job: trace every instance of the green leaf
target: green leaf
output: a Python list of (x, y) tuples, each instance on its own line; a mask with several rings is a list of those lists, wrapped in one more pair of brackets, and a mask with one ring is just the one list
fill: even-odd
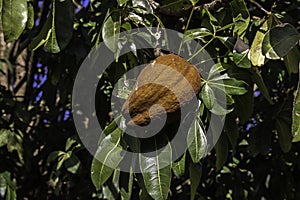
[(66, 153), (62, 151), (54, 151), (50, 153), (47, 159), (47, 162), (48, 164), (53, 161), (59, 158), (60, 157)]
[(247, 89), (245, 89), (246, 84), (247, 85), (244, 81), (238, 80), (234, 78), (229, 78), (231, 79), (225, 79), (224, 78), (223, 83), (219, 82), (209, 82), (210, 87), (219, 89), (223, 91), (225, 88), (226, 94), (235, 95), (242, 95), (246, 93), (247, 91)]
[(292, 50), (287, 53), (285, 57), (284, 55), (284, 62), (289, 74), (296, 73), (298, 73), (299, 69), (300, 61), (300, 55), (299, 57), (300, 53), (299, 50), (297, 46), (295, 46)]
[[(156, 156), (154, 157), (146, 157), (141, 154), (140, 157), (140, 164), (143, 177), (146, 190), (153, 199), (158, 200), (163, 200), (167, 199), (172, 175), (171, 171), (172, 155), (171, 147), (169, 143), (165, 146), (164, 146), (162, 151), (158, 152), (157, 140), (155, 138), (155, 142)], [(159, 158), (157, 157), (160, 156)]]
[(119, 127), (112, 132), (112, 133), (108, 135), (101, 141), (97, 151), (94, 159), (93, 160), (91, 170), (91, 175), (92, 181), (96, 189), (100, 189), (102, 185), (106, 182), (120, 162), (122, 158), (121, 151), (120, 139), (121, 137), (122, 131)]
[(66, 167), (67, 171), (68, 171), (73, 174), (77, 174), (78, 171), (80, 167), (81, 163), (77, 156), (73, 153), (72, 152), (71, 157), (66, 160), (65, 159), (64, 166)]
[(235, 25), (234, 28), (233, 32), (238, 34), (237, 35), (241, 38), (243, 38), (247, 30), (250, 20), (250, 16), (244, 0), (234, 0), (230, 2), (230, 4), (231, 8), (233, 17), (233, 21)]
[(52, 15), (50, 14), (42, 28), (40, 32), (39, 33), (28, 46), (29, 50), (35, 50), (45, 43), (50, 37), (51, 33), (51, 29)]
[(202, 174), (202, 167), (200, 165), (190, 162), (189, 169), (190, 175), (191, 187), (190, 185), (191, 189), (191, 193), (190, 198), (192, 200), (194, 200), (197, 192), (197, 189), (200, 183)]
[(7, 42), (11, 42), (17, 40), (20, 36), (26, 27), (26, 23), (28, 18), (28, 15), (27, 0), (21, 0), (17, 1), (13, 0), (3, 0), (2, 11), (2, 29), (4, 36), (5, 41)]
[(54, 27), (56, 39), (60, 50), (63, 50), (68, 45), (72, 38), (73, 33), (74, 13), (74, 8), (72, 0), (66, 0), (62, 1), (56, 1), (55, 6), (55, 29)]
[[(293, 137), (293, 142), (299, 142), (300, 140), (300, 73), (299, 75), (299, 80), (297, 90), (296, 92), (296, 96), (294, 100), (292, 115), (292, 134), (294, 138)], [(300, 69), (300, 66), (299, 67)]]
[(189, 130), (187, 138), (187, 141), (189, 145), (188, 148), (189, 153), (194, 163), (198, 163), (202, 157), (203, 158), (206, 155), (207, 151), (207, 140), (205, 135), (204, 130), (202, 127), (202, 123), (200, 118), (196, 118), (193, 123), (190, 129)]
[(265, 61), (265, 57), (262, 53), (262, 49), (263, 41), (265, 34), (268, 29), (268, 26), (269, 20), (266, 20), (262, 25), (258, 31), (257, 31), (251, 46), (250, 53), (250, 59), (251, 61), (254, 66), (260, 66), (264, 65)]
[(267, 32), (265, 36), (263, 41), (262, 52), (267, 58), (272, 59), (278, 59), (285, 56), (298, 42), (300, 38), (300, 36), (296, 28), (291, 25), (292, 24), (285, 23), (283, 24), (277, 25)]
[(34, 9), (31, 1), (29, 2), (28, 3), (28, 18), (26, 24), (27, 29), (29, 29), (29, 30), (33, 28), (34, 24)]
[(153, 13), (153, 10), (148, 0), (132, 0), (132, 5), (135, 11), (140, 14), (149, 14)]
[(243, 68), (251, 68), (251, 63), (249, 59), (248, 58), (248, 54), (249, 50), (247, 50), (241, 53), (234, 52), (233, 55), (233, 60), (238, 67)]
[(204, 105), (210, 110), (214, 106), (215, 102), (215, 96), (213, 90), (209, 87), (207, 83), (203, 86), (202, 87), (200, 94), (199, 92), (199, 96), (203, 101)]
[(128, 2), (128, 0), (116, 0), (118, 1), (118, 5), (121, 6), (122, 6)]
[(200, 0), (190, 0), (190, 1), (194, 7), (199, 1)]
[(275, 120), (275, 126), (277, 131), (279, 144), (281, 149), (284, 153), (286, 153), (290, 151), (292, 145), (291, 134), (291, 129), (290, 124), (286, 122), (286, 121), (279, 117)]
[(223, 133), (222, 133), (219, 138), (215, 146), (216, 154), (216, 164), (217, 170), (223, 169), (222, 168), (223, 166), (227, 160), (228, 152), (228, 143), (226, 135)]
[(187, 42), (191, 40), (197, 39), (201, 39), (207, 36), (212, 35), (214, 35), (206, 28), (196, 28), (198, 29), (193, 29), (187, 30), (184, 34), (183, 38), (183, 42)]
[(58, 1), (53, 1), (52, 6), (51, 15), (50, 13), (49, 17), (51, 20), (50, 36), (48, 37), (47, 38), (47, 39), (44, 46), (46, 50), (52, 53), (57, 53), (61, 50), (58, 44), (57, 39), (55, 26), (56, 10), (56, 2)]
[(112, 18), (112, 16), (110, 16), (104, 23), (102, 31), (102, 34), (103, 40), (105, 44), (112, 52), (117, 53), (118, 45), (119, 41), (120, 25), (121, 27), (120, 19), (117, 21)]
[(175, 176), (180, 177), (184, 175), (185, 171), (186, 158), (186, 154), (184, 154), (179, 161), (173, 163), (172, 165), (172, 169), (175, 175)]

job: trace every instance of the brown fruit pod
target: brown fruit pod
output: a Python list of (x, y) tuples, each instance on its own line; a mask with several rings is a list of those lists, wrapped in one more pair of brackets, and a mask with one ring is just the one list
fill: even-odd
[[(200, 74), (195, 66), (186, 61), (184, 58), (174, 54), (166, 54), (168, 55), (163, 55), (157, 58), (151, 63), (146, 66), (141, 72), (134, 87), (135, 89), (130, 94), (128, 98), (122, 106), (122, 113), (126, 120), (127, 126), (131, 127), (136, 125), (141, 126), (145, 126), (149, 124), (151, 120), (161, 120), (163, 115), (167, 114), (167, 119), (166, 124), (169, 124), (177, 120), (180, 115), (180, 111), (182, 107), (188, 105), (190, 101), (201, 89), (201, 79)], [(158, 105), (160, 106), (153, 106)]]

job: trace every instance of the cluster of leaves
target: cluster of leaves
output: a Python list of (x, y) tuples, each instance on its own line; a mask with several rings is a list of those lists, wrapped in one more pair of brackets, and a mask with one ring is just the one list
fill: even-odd
[[(79, 2), (68, 0), (20, 1), (0, 0), (2, 31), (6, 41), (20, 44), (10, 57), (0, 59), (13, 67), (19, 54), (25, 49), (32, 50), (32, 62), (28, 62), (26, 95), (21, 102), (15, 95), (15, 91), (5, 87), (0, 88), (1, 113), (0, 124), (0, 198), (16, 199), (16, 193), (21, 198), (56, 198), (109, 199), (162, 199), (173, 198), (184, 199), (205, 198), (222, 199), (276, 198), (297, 199), (300, 195), (297, 189), (299, 185), (300, 164), (297, 160), (300, 136), (299, 47), (299, 34), (295, 26), (299, 22), (298, 7), (293, 1), (279, 2), (262, 2), (238, 0), (205, 2), (194, 0), (173, 1), (167, 0), (156, 1), (150, 0), (126, 0), (108, 1), (90, 0), (86, 9)], [(130, 42), (116, 36), (121, 32), (135, 28), (156, 26), (174, 29), (183, 33), (183, 46), (195, 39), (202, 47), (190, 55), (189, 62), (199, 61), (197, 65), (202, 75), (202, 89), (199, 95), (200, 104), (196, 119), (188, 130), (188, 138), (190, 145), (187, 151), (179, 160), (164, 168), (159, 168), (160, 163), (156, 159), (145, 161), (141, 160), (141, 165), (151, 171), (140, 174), (126, 173), (109, 167), (90, 156), (77, 139), (75, 129), (70, 114), (71, 90), (79, 66), (90, 50), (95, 48), (102, 42), (118, 56), (123, 45)], [(130, 46), (132, 52), (116, 60), (104, 74), (100, 80), (97, 102), (102, 102), (97, 107), (99, 122), (104, 127), (111, 120), (108, 115), (111, 110), (109, 98), (114, 85), (123, 73), (154, 58), (154, 51), (147, 49), (137, 51), (133, 42)], [(127, 147), (124, 143), (124, 134), (114, 121), (105, 128), (99, 143), (98, 156), (109, 156), (108, 162), (112, 162), (117, 167), (122, 159), (114, 150)], [(212, 114), (226, 121), (222, 133), (213, 150), (205, 158), (207, 147), (207, 132)], [(203, 51), (207, 51), (213, 60), (205, 60), (199, 57)], [(166, 159), (170, 159), (170, 145), (166, 145), (164, 152)], [(227, 96), (225, 102), (220, 101), (219, 95)], [(1, 76), (8, 75), (1, 69)], [(277, 183), (288, 183), (283, 187)], [(12, 74), (14, 69), (6, 72)], [(211, 61), (216, 64), (209, 65)]]

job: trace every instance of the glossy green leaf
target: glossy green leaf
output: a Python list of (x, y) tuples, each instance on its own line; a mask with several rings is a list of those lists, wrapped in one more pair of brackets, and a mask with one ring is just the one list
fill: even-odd
[[(144, 182), (146, 190), (153, 199), (158, 200), (163, 200), (167, 199), (171, 181), (172, 173), (171, 174), (172, 152), (171, 147), (169, 143), (167, 145), (162, 148), (164, 148), (161, 152), (156, 151), (156, 156), (152, 157), (145, 157), (145, 156), (141, 154), (140, 157), (140, 164)], [(158, 149), (157, 142), (155, 139), (155, 149), (159, 150)], [(160, 156), (158, 159), (158, 155)]]
[[(297, 90), (295, 99), (294, 100), (292, 115), (292, 134), (294, 138), (293, 137), (293, 142), (299, 142), (300, 140), (300, 75), (299, 73), (299, 78)], [(299, 67), (300, 69), (300, 66)]]
[(234, 28), (233, 32), (238, 34), (237, 35), (241, 38), (243, 38), (245, 34), (249, 24), (250, 20), (250, 15), (247, 8), (245, 3), (244, 0), (234, 0), (230, 2), (231, 10), (232, 8), (233, 21), (235, 25)]
[(202, 86), (201, 93), (200, 91), (199, 96), (203, 101), (204, 105), (210, 110), (214, 106), (215, 102), (215, 96), (213, 90), (207, 85), (209, 84), (204, 84), (206, 85)]
[(248, 57), (248, 54), (249, 50), (248, 50), (246, 51), (245, 51), (241, 53), (234, 52), (233, 55), (233, 60), (238, 67), (243, 68), (251, 68), (251, 63)]
[(4, 36), (5, 41), (9, 42), (17, 40), (20, 36), (26, 27), (26, 23), (28, 18), (28, 15), (27, 0), (21, 0), (17, 1), (13, 0), (3, 0), (2, 11), (2, 29)]
[(191, 187), (190, 185), (191, 189), (191, 193), (190, 198), (192, 200), (194, 200), (197, 192), (197, 189), (200, 183), (202, 174), (202, 167), (200, 165), (190, 162), (189, 169), (190, 175)]
[(217, 170), (223, 169), (222, 168), (223, 166), (227, 160), (228, 152), (228, 143), (226, 135), (223, 133), (222, 133), (219, 138), (215, 146), (216, 154), (216, 164)]
[(32, 29), (34, 25), (34, 10), (33, 6), (31, 2), (28, 2), (28, 17), (26, 25), (27, 30), (28, 29)]
[(74, 8), (72, 0), (66, 0), (62, 1), (56, 1), (55, 6), (55, 34), (60, 51), (61, 50), (66, 49), (64, 48), (68, 45), (72, 38), (73, 32), (74, 12)]
[(258, 31), (257, 31), (251, 46), (250, 53), (250, 59), (253, 65), (256, 66), (260, 66), (264, 65), (265, 61), (265, 57), (262, 53), (262, 45), (265, 34), (268, 29), (268, 22), (270, 20), (266, 20), (262, 25)]
[(140, 14), (149, 14), (153, 13), (153, 10), (148, 0), (132, 0), (132, 5), (135, 11)]
[(300, 55), (299, 57), (300, 53), (299, 50), (297, 46), (295, 46), (292, 50), (287, 53), (285, 57), (284, 55), (284, 62), (289, 74), (296, 73), (298, 73), (299, 69), (300, 61)]
[(122, 135), (122, 131), (119, 127), (112, 132), (112, 133), (108, 135), (101, 141), (97, 151), (94, 159), (93, 160), (91, 170), (91, 176), (94, 186), (98, 189), (100, 189), (102, 185), (106, 182), (120, 162), (122, 158), (121, 151), (122, 151), (120, 143), (121, 133)]
[(185, 171), (186, 158), (186, 154), (184, 154), (179, 161), (173, 163), (172, 165), (172, 169), (175, 175), (175, 176), (180, 177), (184, 175)]
[(285, 152), (285, 153), (290, 151), (292, 144), (291, 134), (291, 129), (290, 124), (286, 121), (279, 117), (278, 117), (275, 122), (275, 126), (277, 131), (279, 144), (282, 151)]
[(147, 200), (153, 200), (153, 199), (148, 193), (146, 189), (146, 188), (143, 177), (141, 173), (137, 173), (134, 175), (136, 175), (140, 189), (139, 196), (140, 199)]
[(300, 36), (297, 29), (290, 24), (286, 23), (278, 25), (277, 25), (267, 32), (263, 40), (262, 52), (267, 58), (272, 59), (278, 59), (285, 56), (292, 48), (296, 45), (300, 38)]
[(202, 120), (198, 118), (196, 119), (195, 119), (190, 129), (189, 130), (187, 138), (187, 141), (189, 145), (188, 148), (189, 153), (194, 163), (198, 163), (202, 157), (203, 158), (206, 155), (208, 146), (206, 136), (203, 128), (202, 127), (202, 122), (199, 120)]
[(102, 31), (102, 37), (105, 44), (112, 52), (117, 53), (118, 45), (119, 41), (119, 37), (121, 22), (120, 24), (119, 18), (117, 21), (112, 18), (112, 16), (110, 16), (104, 23)]

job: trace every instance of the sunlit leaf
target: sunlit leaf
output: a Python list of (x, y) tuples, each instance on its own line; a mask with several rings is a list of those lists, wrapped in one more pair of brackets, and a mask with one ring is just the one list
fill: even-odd
[[(155, 143), (156, 155), (153, 157), (145, 157), (145, 156), (141, 154), (140, 157), (140, 161), (141, 169), (144, 181), (145, 187), (147, 191), (152, 198), (156, 200), (163, 200), (167, 199), (172, 175), (171, 170), (172, 154), (171, 147), (169, 143), (165, 146), (164, 145), (163, 150), (159, 152), (157, 151), (159, 147), (157, 146), (157, 142), (155, 139)], [(160, 156), (159, 158), (157, 157)]]
[(48, 37), (47, 38), (47, 39), (44, 46), (46, 50), (52, 53), (56, 53), (60, 52), (61, 48), (60, 50), (57, 40), (57, 38), (55, 28), (55, 23), (56, 11), (55, 7), (56, 1), (53, 1), (52, 6), (51, 15), (50, 13), (49, 17), (51, 20), (50, 36)]
[(245, 51), (241, 53), (234, 52), (233, 55), (233, 60), (238, 67), (243, 68), (251, 68), (251, 63), (249, 59), (248, 58), (248, 54), (249, 50)]
[(233, 31), (241, 38), (243, 38), (245, 34), (249, 24), (250, 20), (250, 15), (247, 8), (245, 3), (244, 0), (234, 0), (230, 2), (231, 10), (232, 8), (233, 19), (234, 25), (235, 23), (234, 29)]
[(251, 46), (250, 53), (250, 59), (253, 65), (256, 66), (260, 66), (264, 65), (265, 61), (265, 57), (262, 53), (262, 45), (265, 34), (268, 28), (268, 22), (270, 20), (266, 20), (262, 25), (258, 31), (257, 31)]
[(214, 106), (215, 100), (215, 96), (213, 90), (207, 85), (209, 84), (204, 84), (206, 85), (203, 85), (200, 94), (199, 92), (199, 96), (203, 101), (204, 105), (210, 110)]
[(42, 28), (38, 35), (37, 35), (29, 45), (28, 48), (31, 50), (35, 50), (44, 44), (50, 37), (51, 33), (51, 29), (52, 15), (50, 14)]
[(296, 45), (300, 38), (300, 36), (297, 29), (290, 24), (286, 23), (278, 25), (277, 25), (267, 32), (263, 40), (262, 52), (267, 58), (272, 59), (278, 59), (285, 56), (292, 48)]
[(153, 10), (148, 0), (132, 0), (132, 5), (136, 12), (142, 14), (149, 14), (153, 13)]
[[(292, 117), (292, 132), (294, 139), (293, 137), (293, 142), (297, 142), (300, 141), (300, 77), (299, 78), (298, 86), (297, 90), (296, 95), (293, 106)], [(300, 76), (300, 74), (298, 75)], [(300, 66), (299, 67), (300, 69)]]
[(185, 171), (186, 158), (186, 154), (184, 154), (179, 161), (173, 163), (172, 165), (172, 169), (175, 175), (175, 176), (179, 177), (183, 175), (184, 175)]
[(190, 129), (189, 130), (187, 138), (187, 141), (189, 145), (188, 148), (189, 153), (194, 163), (198, 163), (202, 157), (203, 158), (206, 155), (207, 151), (207, 141), (204, 130), (202, 126), (202, 122), (199, 120), (202, 120), (198, 118), (196, 119), (195, 119)]
[(198, 29), (193, 29), (187, 30), (184, 34), (184, 36), (183, 41), (185, 42), (196, 39), (201, 39), (207, 36), (212, 35), (214, 35), (206, 28), (196, 28)]
[(120, 139), (121, 137), (122, 131), (119, 127), (112, 132), (112, 133), (108, 135), (101, 141), (97, 151), (94, 159), (93, 160), (91, 170), (91, 175), (94, 186), (98, 189), (106, 182), (120, 162), (122, 158), (121, 151)]
[(20, 36), (26, 27), (26, 23), (28, 18), (28, 15), (27, 0), (21, 0), (17, 1), (13, 0), (3, 0), (2, 11), (2, 29), (4, 36), (5, 41), (9, 42), (17, 40)]
[(78, 171), (81, 165), (81, 163), (77, 156), (73, 153), (72, 153), (71, 157), (64, 162), (64, 165), (67, 170), (68, 171), (73, 174), (76, 174)]
[(26, 24), (26, 28), (28, 29), (32, 29), (34, 25), (34, 10), (33, 6), (31, 2), (28, 2), (28, 18)]
[(121, 25), (119, 19), (114, 20), (111, 15), (104, 23), (102, 31), (102, 34), (103, 40), (105, 44), (112, 52), (117, 53), (118, 46), (119, 40), (120, 27)]

